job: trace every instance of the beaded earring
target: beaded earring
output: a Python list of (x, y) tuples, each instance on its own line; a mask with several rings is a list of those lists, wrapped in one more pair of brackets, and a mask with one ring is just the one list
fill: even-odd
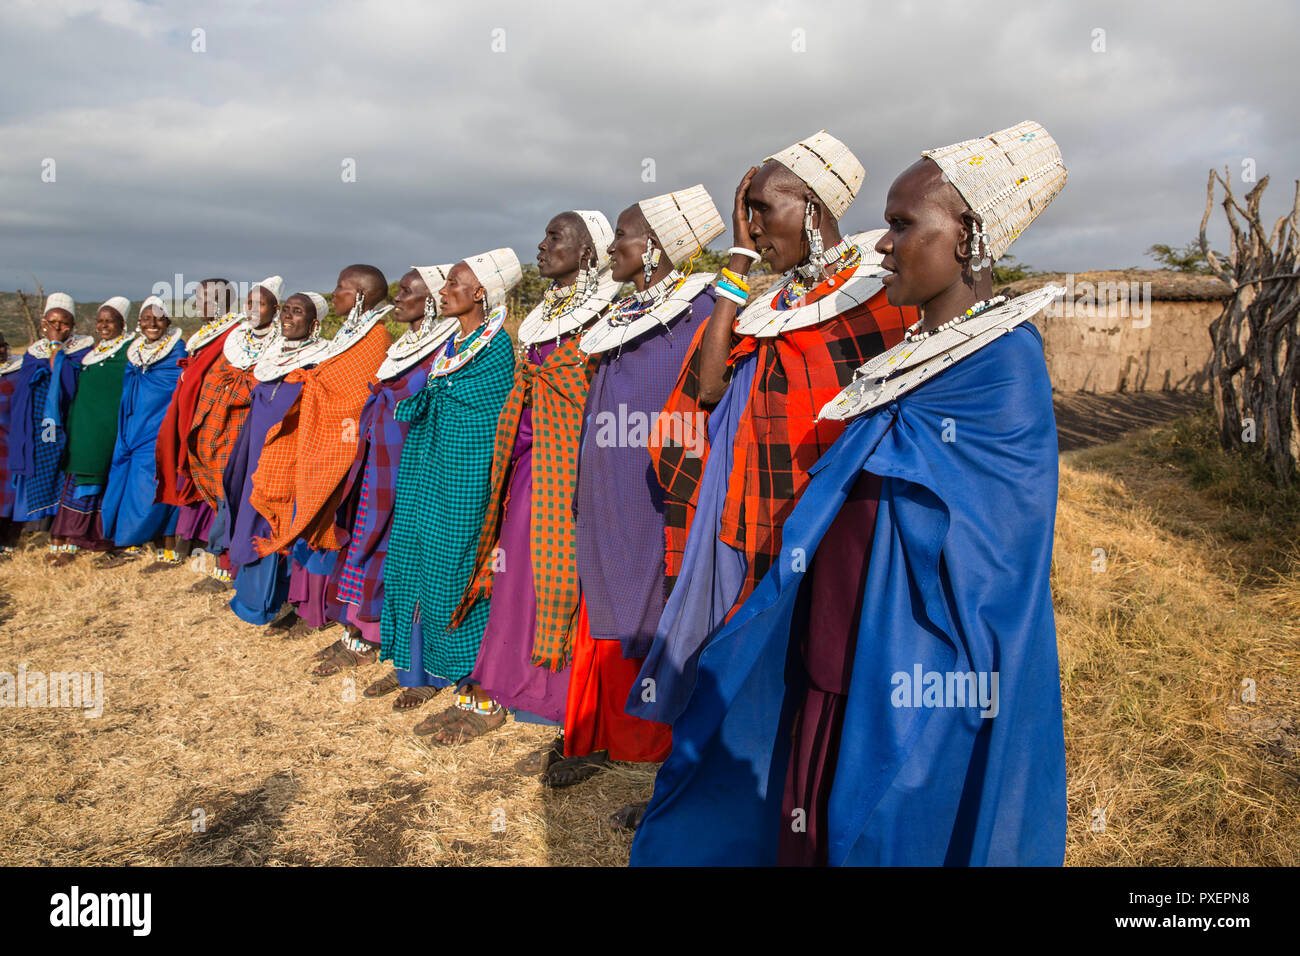
[(652, 239), (647, 236), (646, 245), (646, 251), (642, 257), (644, 268), (644, 277), (648, 286), (654, 271), (658, 266), (661, 260), (661, 253), (659, 249), (655, 247)]
[(424, 309), (424, 314), (425, 326), (429, 325), (436, 316), (436, 309), (435, 300), (433, 295), (427, 295)]
[(821, 260), (824, 253), (824, 244), (819, 230), (814, 228), (813, 222), (815, 207), (812, 201), (808, 200), (806, 204), (804, 223), (804, 228), (810, 251), (809, 260), (815, 271), (812, 277), (819, 275), (824, 279), (828, 277), (824, 264)]
[(346, 321), (350, 325), (356, 322), (364, 312), (365, 297), (363, 292), (358, 291), (355, 296), (354, 305), (350, 311)]

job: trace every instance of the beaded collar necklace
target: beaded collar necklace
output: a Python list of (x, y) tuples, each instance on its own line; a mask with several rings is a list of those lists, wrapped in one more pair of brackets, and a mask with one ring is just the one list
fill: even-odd
[(864, 412), (884, 405), (915, 388), (930, 378), (989, 344), (1035, 315), (1066, 291), (1063, 287), (1050, 285), (1010, 300), (1000, 295), (977, 303), (958, 316), (927, 332), (919, 331), (921, 322), (915, 323), (907, 330), (903, 341), (869, 360), (856, 370), (854, 380), (820, 410), (818, 419), (846, 420)]
[[(781, 301), (784, 308), (791, 308), (813, 288), (822, 276), (822, 270), (834, 264), (834, 273), (843, 272), (860, 264), (862, 260), (861, 248), (852, 244), (846, 239), (823, 255), (812, 260), (815, 264), (797, 266), (794, 272), (798, 277), (792, 277), (781, 292)], [(834, 287), (837, 281), (835, 275), (830, 275), (826, 281), (830, 287)]]
[(490, 312), (485, 321), (462, 337), (456, 336), (456, 345), (481, 331), (480, 335), (464, 350), (449, 357), (445, 354), (440, 355), (430, 370), (429, 382), (432, 383), (435, 379), (449, 375), (466, 365), (472, 358), (486, 347), (504, 325), (506, 310), (504, 305), (499, 305)]
[(616, 327), (629, 324), (644, 315), (669, 296), (684, 282), (685, 278), (678, 270), (674, 269), (657, 283), (640, 291), (635, 291), (617, 305), (607, 320), (610, 325)]
[(89, 354), (84, 357), (82, 361), (83, 367), (95, 365), (106, 361), (116, 354), (132, 340), (136, 332), (125, 332), (112, 339), (102, 340), (96, 344)]
[[(73, 354), (89, 347), (95, 343), (90, 335), (79, 335), (73, 334), (65, 343), (59, 343), (61, 350), (66, 354)], [(27, 353), (37, 358), (48, 358), (56, 351), (48, 338), (42, 338), (28, 348)]]
[(133, 342), (128, 351), (128, 361), (133, 365), (147, 369), (165, 357), (181, 339), (182, 335), (181, 329), (175, 328), (155, 342), (149, 342), (142, 336)]
[(199, 328), (187, 341), (187, 349), (191, 354), (217, 338), (224, 332), (242, 320), (242, 314), (231, 312), (218, 319), (211, 320)]
[(253, 366), (264, 350), (272, 340), (275, 327), (275, 321), (268, 322), (266, 326), (260, 329), (254, 328), (247, 319), (226, 338), (223, 347), (224, 358), (234, 367), (243, 370)]
[(969, 308), (965, 312), (930, 330), (921, 332), (924, 319), (920, 319), (907, 329), (904, 334), (904, 342), (916, 342), (955, 326), (989, 309), (997, 307), (1009, 301), (1007, 296), (1002, 295), (979, 301)]

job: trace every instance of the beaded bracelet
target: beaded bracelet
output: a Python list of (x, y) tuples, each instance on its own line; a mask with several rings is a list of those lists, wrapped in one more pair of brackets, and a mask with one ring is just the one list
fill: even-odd
[(716, 285), (715, 290), (717, 294), (732, 301), (739, 306), (745, 306), (747, 302), (746, 298), (729, 291), (724, 287)]
[(742, 297), (748, 299), (748, 290), (739, 287), (725, 279), (720, 278), (715, 281), (717, 286)]
[(721, 269), (721, 275), (744, 292), (748, 293), (750, 289), (745, 277), (740, 275), (725, 267)]
[(762, 257), (756, 251), (740, 247), (732, 247), (727, 250), (729, 255), (739, 255), (747, 257), (751, 259), (755, 262), (759, 262)]

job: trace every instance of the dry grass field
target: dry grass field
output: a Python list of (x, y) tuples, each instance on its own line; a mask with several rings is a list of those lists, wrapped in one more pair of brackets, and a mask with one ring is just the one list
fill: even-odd
[[(570, 789), (551, 792), (510, 769), (513, 760), (549, 738), (547, 730), (513, 723), (459, 749), (431, 748), (408, 730), (428, 710), (392, 713), (389, 698), (367, 702), (359, 692), (384, 669), (367, 667), (350, 681), (308, 677), (308, 657), (322, 642), (284, 642), (238, 621), (224, 608), (225, 598), (188, 593), (197, 576), (185, 569), (94, 571), (87, 560), (52, 571), (33, 542), (0, 567), (0, 671), (103, 671), (105, 706), (99, 719), (66, 709), (0, 709), (0, 864), (409, 864), (623, 865), (631, 836), (608, 830), (607, 815), (650, 791), (653, 769), (619, 767)], [(1300, 858), (1300, 495), (1271, 491), (1245, 466), (1212, 448), (1205, 414), (1064, 457), (1054, 573), (1064, 697), (1070, 812), (1067, 864), (1298, 864)], [(1255, 701), (1240, 699), (1244, 679), (1254, 681)]]

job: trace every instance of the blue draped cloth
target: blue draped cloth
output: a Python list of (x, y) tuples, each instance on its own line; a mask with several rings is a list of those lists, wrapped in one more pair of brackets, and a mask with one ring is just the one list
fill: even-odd
[[(700, 480), (696, 509), (683, 553), (682, 567), (662, 613), (653, 642), (629, 694), (626, 712), (643, 719), (670, 724), (685, 708), (694, 685), (698, 656), (716, 633), (739, 596), (745, 580), (746, 564), (744, 554), (719, 539), (721, 519), (731, 471), (736, 431), (746, 407), (756, 367), (752, 354), (737, 363), (726, 391), (708, 417), (709, 454)], [(653, 700), (645, 700), (647, 686), (654, 686)]]
[[(1026, 323), (897, 400), (853, 422), (816, 466), (808, 489), (784, 526), (782, 556), (740, 610), (701, 655), (695, 693), (673, 729), (674, 750), (658, 775), (653, 797), (631, 849), (633, 865), (764, 865), (776, 863), (784, 782), (793, 712), (803, 690), (797, 633), (804, 570), (861, 472), (880, 475), (882, 485), (835, 774), (829, 799), (829, 862), (833, 865), (1058, 865), (1063, 861), (1066, 817), (1064, 745), (1057, 651), (1049, 579), (1058, 478), (1057, 445), (1050, 386), (1037, 330)], [(992, 706), (960, 705), (947, 684), (961, 673), (999, 677)]]
[(181, 373), (180, 361), (188, 355), (183, 340), (178, 340), (166, 356), (146, 367), (127, 361), (118, 416), (118, 431), (101, 510), (104, 536), (120, 547), (146, 544), (158, 537), (172, 534), (177, 520), (177, 509), (172, 505), (156, 504), (155, 447), (161, 425)]
[(87, 353), (84, 349), (74, 354), (56, 353), (52, 369), (49, 359), (26, 354), (19, 369), (13, 373), (8, 462), (9, 480), (13, 489), (12, 520), (16, 522), (34, 521), (56, 514), (64, 481), (60, 466), (66, 443), (66, 416), (75, 393), (83, 356)]

